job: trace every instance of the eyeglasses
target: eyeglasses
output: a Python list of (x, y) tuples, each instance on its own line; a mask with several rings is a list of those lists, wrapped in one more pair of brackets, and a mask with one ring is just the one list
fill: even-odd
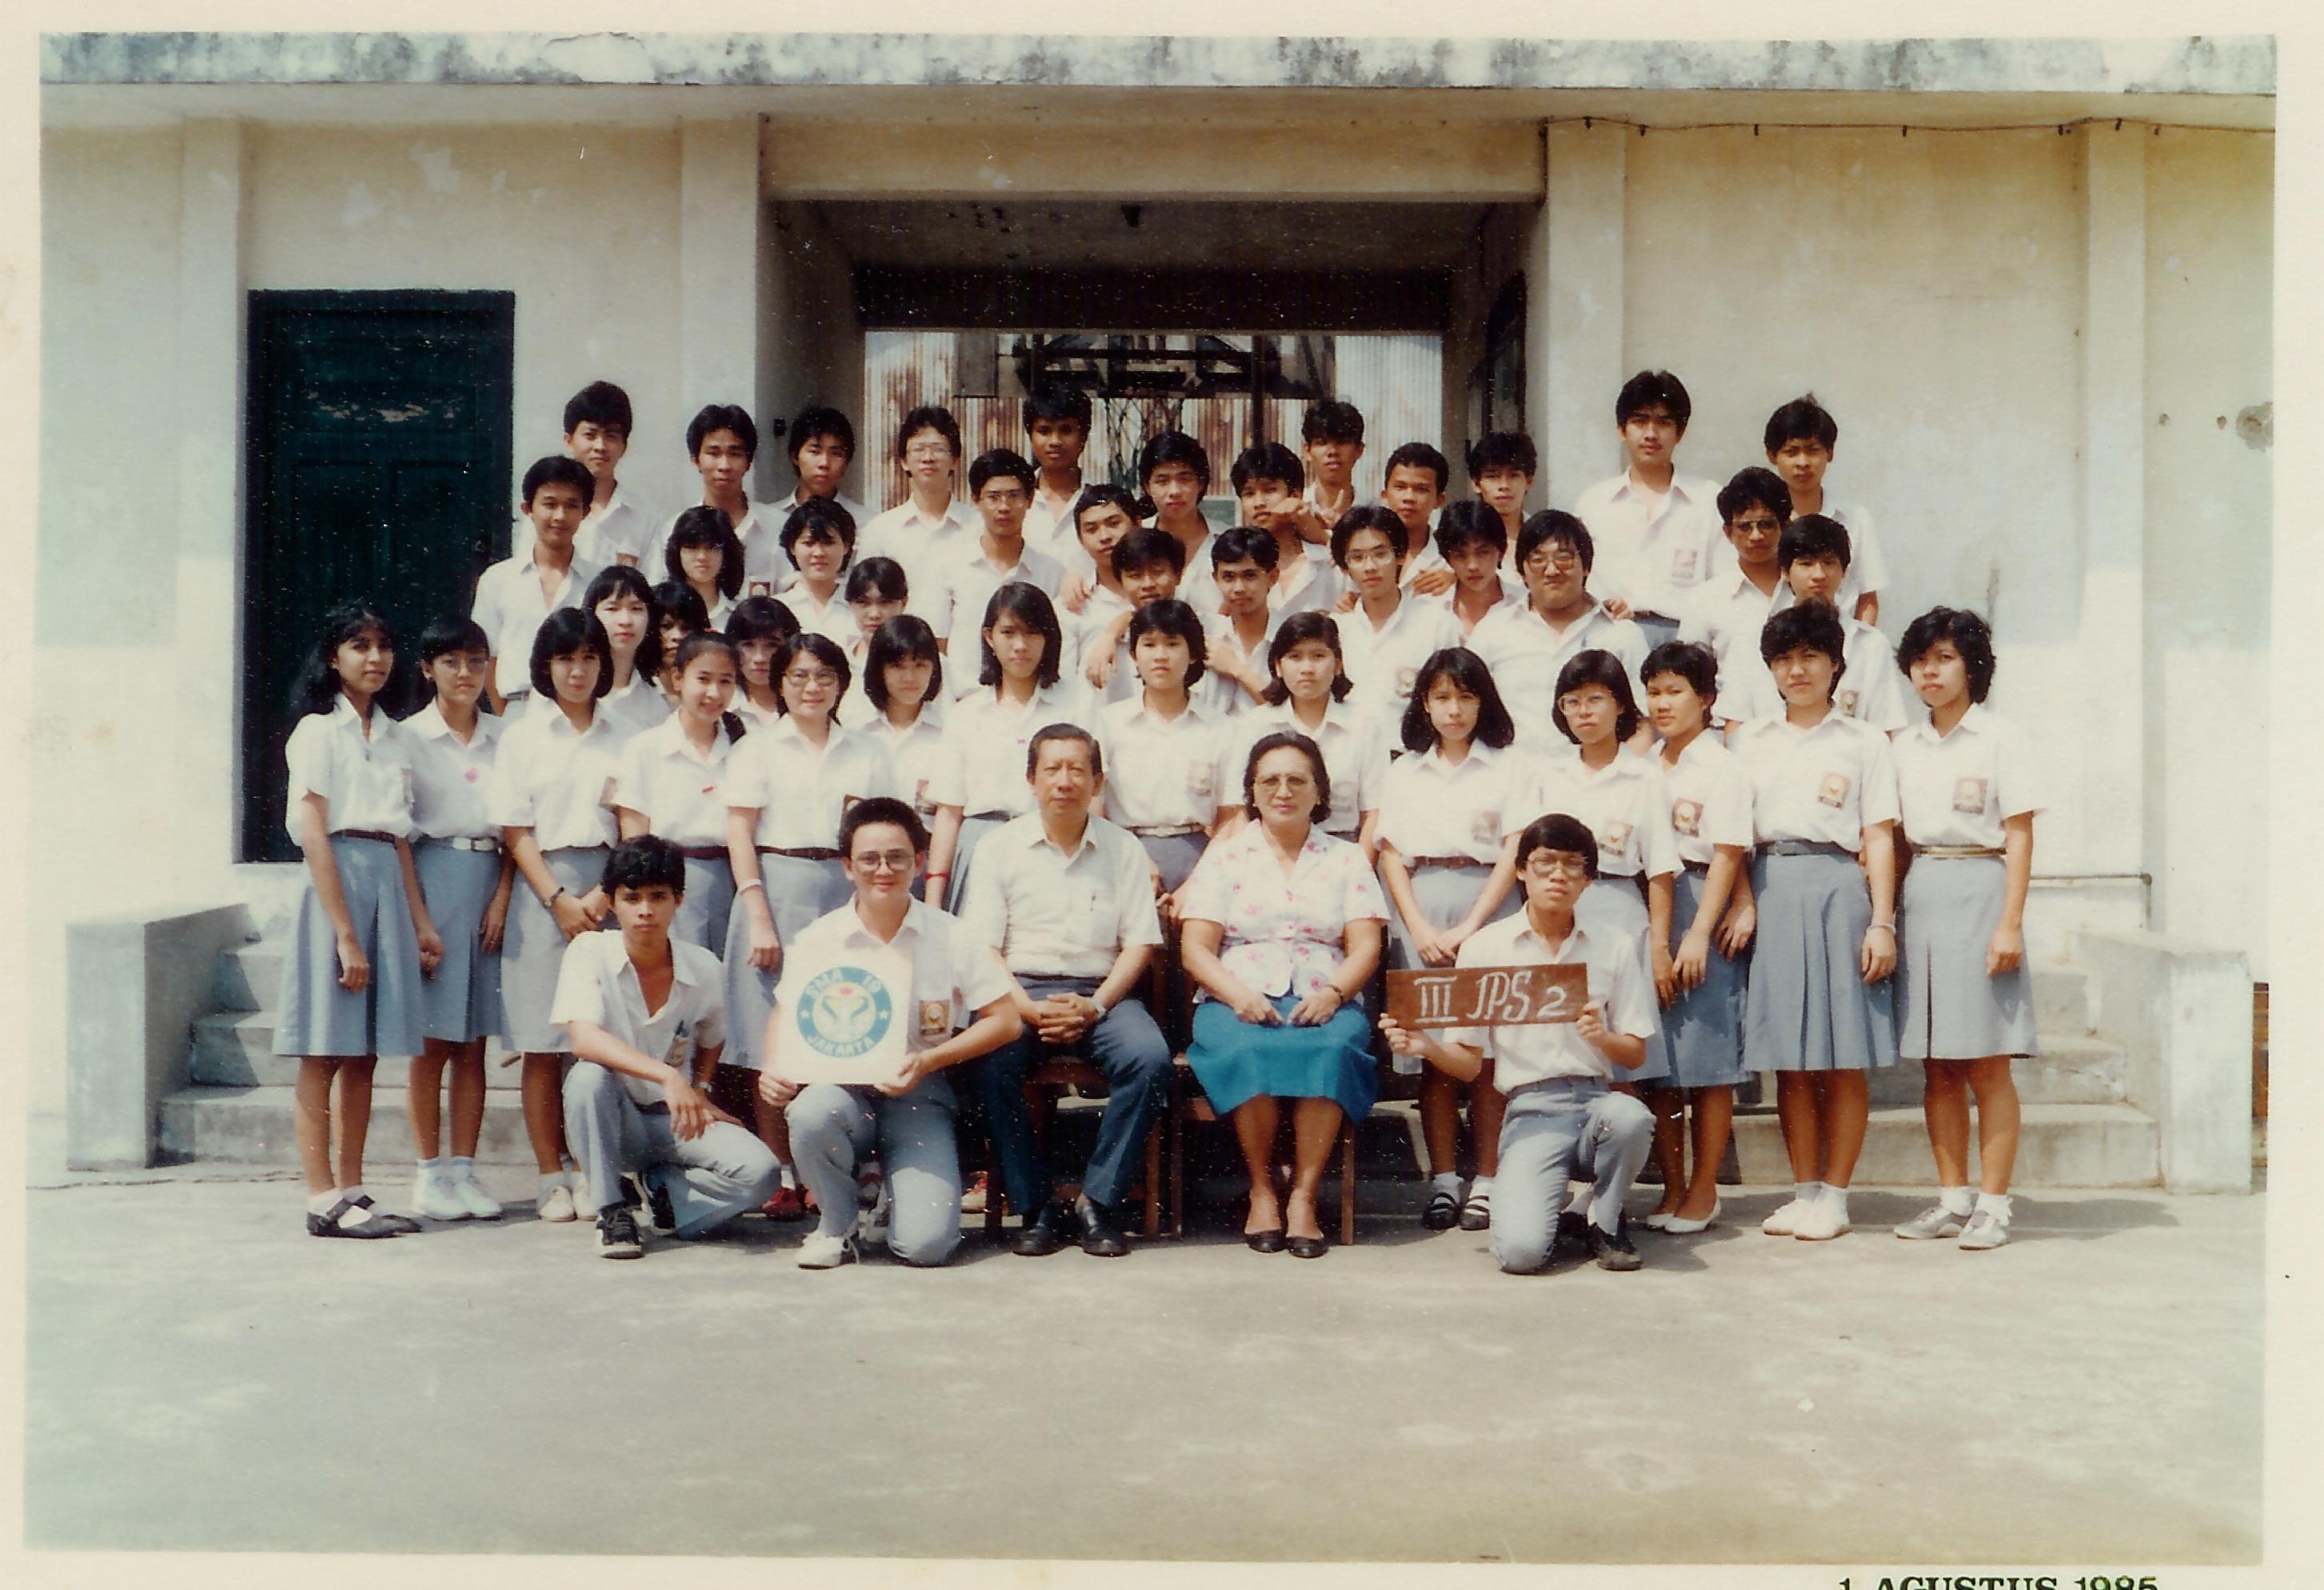
[(1527, 860), (1526, 871), (1536, 875), (1548, 876), (1558, 875), (1574, 877), (1586, 876), (1589, 870), (1587, 858), (1570, 853), (1537, 852)]
[(793, 687), (805, 687), (812, 685), (836, 686), (838, 682), (837, 673), (828, 669), (804, 670), (795, 669), (786, 672), (782, 677), (783, 682)]
[(908, 460), (915, 461), (948, 458), (954, 456), (949, 445), (940, 442), (926, 444), (915, 444), (906, 448), (904, 456)]
[(916, 859), (912, 852), (890, 852), (855, 856), (853, 861), (857, 870), (867, 874), (908, 874), (913, 870)]
[(1554, 568), (1562, 571), (1570, 571), (1580, 567), (1581, 561), (1579, 554), (1570, 548), (1536, 550), (1526, 560), (1526, 567), (1528, 570), (1537, 570), (1543, 567)]

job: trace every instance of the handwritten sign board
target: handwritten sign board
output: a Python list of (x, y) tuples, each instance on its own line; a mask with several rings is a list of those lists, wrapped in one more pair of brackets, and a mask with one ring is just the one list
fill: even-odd
[(1570, 1022), (1579, 1018), (1588, 999), (1586, 966), (1579, 963), (1563, 965), (1539, 964), (1506, 967), (1466, 967), (1387, 973), (1388, 1013), (1402, 1026), (1416, 1030)]
[(799, 1083), (877, 1084), (894, 1081), (901, 1072), (906, 1055), (908, 1023), (914, 1019), (910, 959), (898, 952), (850, 947), (843, 951), (828, 951), (789, 967), (786, 983), (799, 992), (782, 1016), (781, 1043), (776, 1068), (786, 1079)]

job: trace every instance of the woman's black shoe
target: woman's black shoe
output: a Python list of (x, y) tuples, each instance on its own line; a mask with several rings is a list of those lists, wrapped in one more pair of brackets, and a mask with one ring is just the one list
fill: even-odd
[(1322, 1258), (1329, 1250), (1329, 1243), (1323, 1236), (1293, 1236), (1288, 1238), (1286, 1246), (1293, 1257), (1304, 1259)]
[(1245, 1233), (1246, 1244), (1255, 1252), (1262, 1253), (1272, 1253), (1284, 1251), (1286, 1244), (1285, 1231), (1280, 1227)]

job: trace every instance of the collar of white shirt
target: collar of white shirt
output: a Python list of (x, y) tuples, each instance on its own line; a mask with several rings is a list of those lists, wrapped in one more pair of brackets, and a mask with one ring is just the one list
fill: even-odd
[(1069, 853), (1050, 836), (1040, 812), (1037, 809), (1024, 818), (1028, 832), (1025, 843), (1029, 846), (1045, 846), (1063, 856), (1068, 864), (1096, 846), (1098, 838), (1097, 825), (1102, 819), (1085, 813), (1083, 832), (1077, 843)]
[[(430, 740), (449, 736), (453, 731), (442, 714), (439, 701), (431, 698), (420, 710), (403, 722), (403, 726), (416, 737)], [(485, 744), (493, 743), (505, 725), (505, 720), (490, 714), (478, 711), (469, 744), (473, 745), (480, 736)]]
[(1975, 738), (1988, 724), (1983, 704), (1971, 703), (1965, 710), (1950, 735), (1940, 735), (1932, 720), (1924, 719), (1910, 724), (1897, 737), (1913, 739), (1932, 745), (1944, 744), (1965, 733)]
[(723, 982), (723, 969), (715, 959), (696, 959), (696, 974), (690, 976), (687, 970), (688, 957), (679, 952), (679, 941), (672, 938), (669, 947), (673, 983), (671, 994), (659, 1009), (647, 1008), (638, 966), (628, 953), (623, 935), (612, 931), (602, 937), (607, 947), (602, 953), (619, 961), (617, 978), (625, 979), (628, 990), (635, 992), (638, 1009), (649, 1021), (666, 1012), (678, 987), (692, 989), (708, 987), (715, 980)]

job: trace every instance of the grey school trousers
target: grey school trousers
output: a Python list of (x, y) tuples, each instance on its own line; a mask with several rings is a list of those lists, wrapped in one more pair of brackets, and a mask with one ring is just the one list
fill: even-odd
[(1499, 1141), (1499, 1161), (1491, 1197), (1490, 1250), (1506, 1271), (1523, 1273), (1539, 1270), (1547, 1262), (1571, 1179), (1590, 1179), (1593, 1184), (1587, 1216), (1600, 1230), (1609, 1234), (1617, 1230), (1623, 1202), (1651, 1151), (1654, 1119), (1651, 1111), (1635, 1096), (1613, 1092), (1602, 1079), (1559, 1079), (1522, 1087), (1509, 1095)]
[(856, 1166), (862, 1156), (877, 1150), (890, 1199), (888, 1245), (896, 1257), (912, 1265), (938, 1266), (949, 1258), (960, 1242), (962, 1183), (957, 1144), (955, 1095), (947, 1077), (932, 1075), (902, 1097), (890, 1097), (869, 1086), (810, 1084), (787, 1107), (794, 1159), (801, 1178), (816, 1198), (819, 1234), (843, 1237), (853, 1232), (857, 1212)]
[(625, 1172), (641, 1172), (650, 1187), (668, 1194), (679, 1238), (697, 1236), (765, 1203), (779, 1181), (779, 1163), (774, 1155), (747, 1127), (715, 1121), (692, 1141), (677, 1138), (666, 1106), (642, 1107), (632, 1098), (621, 1076), (593, 1062), (576, 1061), (569, 1068), (562, 1088), (567, 1141), (587, 1179), (586, 1218), (623, 1202), (621, 1177)]

